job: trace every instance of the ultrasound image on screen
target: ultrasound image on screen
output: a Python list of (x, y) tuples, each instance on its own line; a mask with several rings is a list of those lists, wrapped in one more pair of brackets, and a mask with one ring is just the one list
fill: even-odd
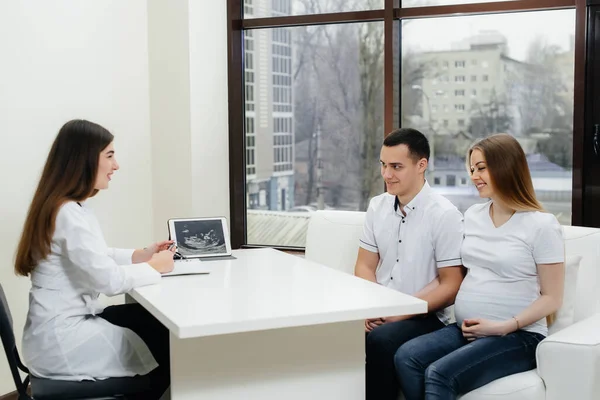
[(226, 248), (224, 234), (220, 220), (202, 220), (200, 221), (174, 221), (174, 227), (177, 240), (177, 248), (179, 253), (183, 256), (196, 256), (201, 255), (226, 254)]

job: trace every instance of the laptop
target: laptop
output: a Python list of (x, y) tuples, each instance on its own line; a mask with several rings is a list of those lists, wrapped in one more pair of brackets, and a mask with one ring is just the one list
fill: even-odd
[(204, 261), (217, 259), (225, 257), (230, 258), (232, 253), (230, 239), (226, 219), (225, 217), (210, 217), (206, 218), (183, 218), (171, 219), (167, 220), (170, 239), (174, 241), (177, 247), (177, 255), (181, 258), (174, 260), (175, 266), (172, 272), (161, 275), (163, 276), (171, 276), (193, 274), (207, 274), (211, 272), (210, 264)]

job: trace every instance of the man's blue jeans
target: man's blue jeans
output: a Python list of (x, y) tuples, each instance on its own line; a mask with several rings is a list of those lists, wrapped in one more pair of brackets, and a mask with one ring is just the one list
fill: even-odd
[(466, 393), (502, 377), (536, 368), (535, 350), (544, 335), (520, 330), (504, 336), (493, 336), (482, 338), (469, 342), (463, 337), (461, 329), (454, 323), (440, 330), (414, 339), (401, 346), (395, 355), (394, 362), (398, 379), (407, 400), (455, 400), (459, 394)]
[(396, 400), (399, 388), (394, 369), (394, 356), (399, 347), (408, 341), (419, 336), (441, 329), (444, 325), (434, 313), (423, 317), (419, 316), (411, 319), (385, 324), (376, 328), (366, 335), (366, 400)]

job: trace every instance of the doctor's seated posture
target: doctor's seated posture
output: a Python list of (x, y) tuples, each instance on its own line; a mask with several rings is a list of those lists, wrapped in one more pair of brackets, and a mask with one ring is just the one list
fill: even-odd
[(385, 139), (380, 153), (381, 173), (386, 183), (388, 192), (372, 198), (367, 211), (355, 269), (355, 275), (401, 292), (418, 297), (428, 302), (428, 314), (415, 316), (384, 316), (366, 321), (366, 396), (368, 400), (396, 400), (398, 393), (398, 384), (394, 372), (394, 356), (399, 347), (407, 341), (424, 334), (443, 328), (450, 318), (445, 308), (453, 303), (463, 277), (460, 255), (460, 249), (463, 238), (463, 216), (450, 201), (432, 191), (424, 176), (427, 169), (430, 150), (427, 138), (421, 133), (413, 129), (403, 128), (390, 133)]
[(98, 221), (84, 202), (100, 190), (107, 189), (112, 175), (119, 167), (114, 155), (113, 135), (99, 125), (83, 120), (74, 120), (65, 124), (58, 133), (49, 154), (27, 216), (17, 252), (15, 268), (17, 274), (31, 277), (32, 286), (29, 295), (29, 310), (23, 336), (23, 353), (26, 364), (33, 376), (58, 380), (82, 381), (149, 374), (151, 386), (138, 397), (145, 399), (159, 399), (169, 386), (169, 332), (137, 303), (103, 308), (98, 299), (100, 293), (110, 296), (126, 293), (133, 288), (160, 282), (161, 274), (173, 270), (173, 253), (167, 249), (172, 242), (164, 241), (139, 250), (110, 249), (106, 245)]
[(461, 252), (463, 263), (468, 271), (456, 298), (455, 311), (457, 323), (405, 343), (394, 356), (397, 375), (407, 400), (450, 400), (502, 377), (536, 368), (536, 347), (547, 335), (546, 319), (558, 310), (562, 302), (564, 275), (564, 244), (561, 226), (553, 215), (545, 212), (536, 198), (525, 155), (517, 140), (507, 134), (497, 134), (481, 140), (469, 150), (467, 159), (472, 179), (482, 198), (490, 198), (488, 202), (471, 206), (465, 214), (465, 237)]

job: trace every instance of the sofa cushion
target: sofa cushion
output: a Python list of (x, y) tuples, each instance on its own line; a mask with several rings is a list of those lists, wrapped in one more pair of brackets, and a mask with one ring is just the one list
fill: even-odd
[(580, 321), (600, 312), (600, 292), (597, 287), (600, 287), (600, 229), (583, 227), (569, 226), (563, 226), (563, 230), (565, 235), (565, 248), (567, 257), (575, 255), (582, 256), (577, 281), (576, 296), (573, 322)]
[(326, 266), (345, 272), (349, 274), (353, 274), (359, 248), (358, 243), (363, 230), (365, 212), (319, 210), (311, 215), (307, 232), (305, 256), (307, 260), (314, 261)]
[(563, 304), (556, 314), (556, 319), (553, 324), (549, 327), (549, 334), (552, 334), (571, 325), (573, 323), (575, 302), (579, 268), (582, 256), (566, 256), (564, 290), (563, 299)]
[(543, 382), (535, 370), (525, 372), (516, 374), (501, 378), (459, 397), (460, 400), (500, 400), (545, 400), (545, 387)]

